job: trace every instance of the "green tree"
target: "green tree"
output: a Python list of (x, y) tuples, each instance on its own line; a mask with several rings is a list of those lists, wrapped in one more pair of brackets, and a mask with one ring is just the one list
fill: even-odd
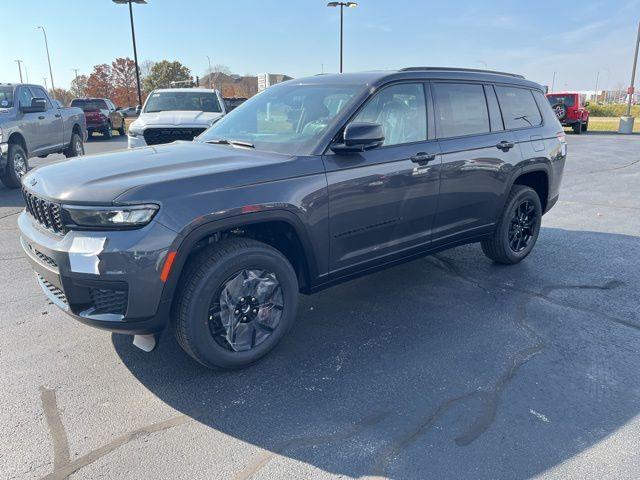
[(149, 92), (154, 89), (159, 88), (170, 88), (172, 82), (181, 82), (192, 81), (191, 71), (188, 68), (177, 61), (170, 62), (166, 60), (154, 63), (143, 82), (145, 91)]

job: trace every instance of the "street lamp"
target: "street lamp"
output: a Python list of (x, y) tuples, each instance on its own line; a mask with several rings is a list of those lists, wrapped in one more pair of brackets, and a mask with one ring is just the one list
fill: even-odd
[(23, 80), (21, 67), (21, 63), (23, 63), (23, 61), (19, 59), (17, 59), (14, 61), (18, 64), (20, 77), (20, 83), (23, 83)]
[(48, 63), (52, 88), (51, 93), (52, 91), (52, 96), (53, 96), (55, 100), (55, 91), (54, 80), (53, 78), (51, 65), (47, 36), (44, 27), (38, 25), (37, 29), (41, 29), (43, 33), (44, 37), (46, 50), (47, 54)]
[(339, 70), (341, 74), (343, 70), (343, 7), (353, 8), (357, 7), (358, 3), (350, 1), (345, 2), (341, 1), (333, 1), (328, 3), (327, 2), (327, 7), (340, 7), (340, 70)]
[(138, 99), (138, 105), (142, 105), (141, 87), (138, 63), (136, 43), (134, 25), (132, 6), (132, 3), (142, 4), (146, 4), (148, 2), (145, 0), (111, 0), (117, 4), (128, 4), (129, 6), (130, 19), (132, 36), (134, 54), (134, 58), (136, 74), (137, 89)]
[(208, 81), (209, 89), (212, 89), (212, 70), (210, 57), (207, 54), (206, 58), (208, 59), (209, 70), (208, 73)]

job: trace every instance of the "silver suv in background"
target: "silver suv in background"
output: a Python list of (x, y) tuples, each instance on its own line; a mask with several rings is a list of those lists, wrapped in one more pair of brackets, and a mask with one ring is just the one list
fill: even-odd
[(216, 90), (197, 88), (176, 88), (174, 89), (159, 89), (152, 91), (145, 102), (138, 118), (130, 126), (128, 132), (128, 147), (133, 148), (168, 143), (178, 140), (191, 140), (206, 130), (218, 119), (226, 114), (226, 107), (220, 92)]
[(20, 186), (21, 177), (28, 171), (28, 158), (38, 156), (42, 157), (54, 153), (64, 153), (67, 158), (84, 154), (84, 141), (86, 137), (86, 120), (83, 112), (80, 108), (61, 107), (58, 101), (51, 98), (43, 87), (38, 85), (18, 84), (0, 84), (0, 179), (4, 185), (10, 188), (16, 188)]

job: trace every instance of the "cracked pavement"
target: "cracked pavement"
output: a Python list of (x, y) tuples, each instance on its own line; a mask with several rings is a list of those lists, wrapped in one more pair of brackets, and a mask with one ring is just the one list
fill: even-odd
[[(0, 478), (161, 478), (208, 479), (463, 478), (628, 479), (640, 477), (640, 185), (640, 136), (589, 135), (568, 136), (569, 156), (559, 203), (543, 220), (543, 230), (531, 256), (516, 267), (495, 266), (483, 256), (478, 244), (460, 247), (346, 283), (301, 300), (297, 323), (282, 344), (261, 363), (240, 372), (210, 372), (182, 353), (171, 335), (164, 335), (156, 351), (146, 355), (131, 345), (130, 338), (84, 327), (47, 304), (19, 248), (15, 219), (22, 205), (19, 193), (0, 188), (0, 276), (3, 280), (0, 320)], [(88, 153), (126, 146), (117, 137), (110, 142), (96, 140), (87, 144)]]

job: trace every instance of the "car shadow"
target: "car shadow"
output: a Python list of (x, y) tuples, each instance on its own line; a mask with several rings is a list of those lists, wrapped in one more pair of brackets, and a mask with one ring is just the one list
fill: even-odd
[(544, 227), (533, 255), (514, 267), (497, 266), (486, 259), (477, 245), (464, 246), (346, 283), (301, 300), (296, 326), (273, 353), (252, 367), (239, 371), (208, 371), (181, 351), (169, 331), (164, 334), (156, 351), (146, 355), (132, 346), (130, 337), (114, 334), (111, 341), (124, 364), (144, 386), (174, 409), (211, 428), (264, 449), (263, 456), (239, 465), (235, 478), (249, 478), (276, 455), (300, 461), (327, 472), (353, 477), (376, 475), (394, 478), (464, 478), (528, 478), (563, 463), (601, 441), (640, 413), (638, 341), (640, 337), (640, 295), (638, 291), (640, 247), (638, 237)]

